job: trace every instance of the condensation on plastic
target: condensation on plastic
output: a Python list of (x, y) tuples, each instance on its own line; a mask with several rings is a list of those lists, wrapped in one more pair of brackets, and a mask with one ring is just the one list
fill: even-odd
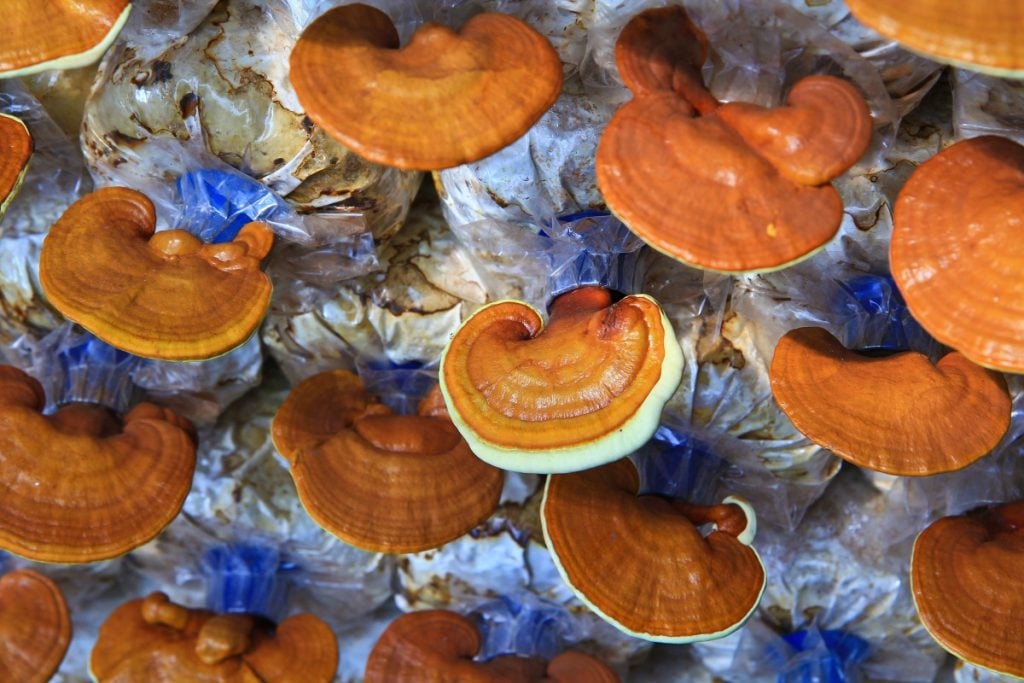
[(128, 559), (136, 571), (175, 600), (191, 605), (204, 604), (209, 587), (198, 560), (210, 547), (221, 545), (259, 545), (277, 550), (282, 560), (297, 567), (289, 576), (288, 613), (310, 611), (337, 627), (371, 612), (392, 596), (393, 557), (380, 553), (368, 553), (347, 545), (316, 525), (302, 507), (286, 465), (275, 452), (270, 433), (273, 417), (288, 391), (283, 377), (269, 374), (261, 386), (233, 405), (214, 426), (201, 429), (193, 487), (180, 514), (158, 538), (133, 552)]
[(957, 140), (986, 135), (998, 135), (1012, 139), (1020, 144), (1024, 144), (1024, 82), (1013, 79), (1003, 79), (961, 69), (953, 69), (951, 81), (953, 88), (953, 123)]
[[(121, 184), (141, 189), (154, 182), (169, 184), (189, 168), (209, 166), (205, 163), (193, 163), (201, 150), (261, 181), (305, 214), (310, 234), (350, 234), (359, 230), (361, 216), (378, 239), (392, 234), (401, 225), (422, 175), (367, 163), (328, 137), (306, 117), (288, 80), (288, 58), (301, 29), (286, 1), (226, 0), (206, 15), (187, 3), (159, 0), (159, 9), (145, 3), (101, 63), (96, 83), (86, 106), (82, 137), (86, 159), (99, 184)], [(168, 144), (186, 146), (191, 152), (168, 154)], [(187, 36), (177, 31), (191, 28)]]

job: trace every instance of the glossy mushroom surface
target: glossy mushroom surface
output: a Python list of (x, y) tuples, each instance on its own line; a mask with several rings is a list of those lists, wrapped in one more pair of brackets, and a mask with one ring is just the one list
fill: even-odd
[(920, 534), (914, 544), (910, 573), (913, 596), (921, 620), (938, 643), (958, 657), (988, 669), (1018, 677), (1024, 677), (1024, 640), (1020, 636), (1024, 626), (1024, 617), (1016, 607), (1016, 599), (1024, 588), (1024, 502), (1017, 502), (977, 509), (958, 516), (945, 517), (933, 523)]
[(68, 69), (85, 66), (98, 60), (120, 31), (126, 21), (131, 9), (131, 0), (44, 0), (6, 0), (3, 10), (5, 28), (4, 39), (0, 45), (0, 78), (22, 76), (48, 69)]
[(0, 114), (0, 219), (20, 188), (30, 159), (33, 151), (33, 141), (28, 129), (20, 119), (6, 114)]
[(477, 456), (498, 467), (519, 472), (543, 473), (574, 471), (616, 460), (645, 443), (656, 430), (662, 407), (679, 384), (683, 357), (669, 322), (656, 301), (645, 295), (630, 295), (613, 304), (609, 291), (598, 287), (583, 287), (555, 298), (546, 327), (539, 312), (523, 302), (505, 301), (485, 306), (464, 322), (450, 342), (441, 361), (441, 387), (451, 417)]
[(921, 353), (905, 352), (883, 357), (866, 356), (844, 348), (839, 341), (824, 329), (809, 327), (788, 332), (777, 345), (769, 374), (775, 399), (794, 425), (811, 440), (855, 465), (886, 473), (904, 476), (921, 476), (962, 469), (993, 450), (1010, 425), (1011, 399), (1003, 376), (980, 367), (954, 351), (934, 365)]
[(195, 465), (195, 436), (191, 424), (170, 411), (149, 403), (141, 403), (120, 419), (101, 405), (69, 404), (50, 416), (40, 413), (46, 400), (40, 383), (16, 368), (0, 365), (0, 548), (37, 561), (69, 563), (90, 562), (119, 556), (155, 537), (178, 513), (190, 489)]
[[(741, 500), (729, 497), (720, 505), (700, 506), (654, 496), (638, 496), (639, 478), (635, 467), (627, 458), (601, 467), (571, 474), (550, 476), (546, 485), (541, 514), (545, 539), (563, 579), (584, 603), (618, 629), (632, 636), (658, 642), (681, 643), (709, 640), (727, 635), (742, 625), (758, 605), (766, 583), (764, 568), (751, 544), (757, 528), (753, 510)], [(704, 537), (698, 527), (713, 522), (714, 530)]]
[(24, 683), (46, 683), (56, 671), (64, 657), (71, 638), (71, 624), (67, 606), (60, 588), (49, 578), (30, 570), (15, 570), (0, 577), (0, 680)]
[[(430, 22), (419, 28), (407, 45), (399, 49), (398, 35), (388, 15), (367, 5), (353, 4), (330, 10), (307, 27), (290, 56), (290, 79), (308, 116), (336, 139), (370, 161), (406, 169), (435, 170), (475, 161), (495, 152), (521, 137), (556, 100), (562, 85), (562, 67), (557, 54), (548, 41), (527, 24), (511, 16), (487, 12), (472, 17), (457, 32)], [(338, 83), (347, 83), (344, 96), (333, 86)]]
[(1024, 73), (1024, 4), (1018, 0), (959, 3), (954, 0), (903, 0), (899, 2), (884, 0), (847, 0), (847, 5), (857, 20), (885, 36), (914, 51), (933, 59), (971, 69), (1009, 77), (1021, 77)]
[(273, 243), (273, 233), (265, 223), (251, 223), (242, 228), (232, 243), (205, 244), (189, 233), (178, 229), (154, 233), (156, 221), (152, 202), (142, 194), (124, 187), (99, 189), (73, 204), (47, 234), (41, 251), (39, 277), (47, 298), (62, 313), (113, 346), (139, 356), (169, 360), (201, 360), (224, 354), (244, 342), (261, 322), (271, 299), (271, 281), (259, 268)]
[(90, 660), (90, 672), (99, 683), (119, 681), (146, 681), (150, 683), (168, 683), (180, 681), (205, 681), (221, 683), (327, 683), (333, 680), (338, 660), (338, 647), (335, 635), (327, 624), (311, 614), (294, 615), (276, 625), (260, 617), (243, 614), (216, 614), (203, 610), (185, 608), (169, 601), (164, 593), (152, 593), (144, 599), (133, 600), (118, 607), (102, 626)]
[(896, 203), (890, 253), (892, 274), (913, 316), (933, 336), (980, 365), (1008, 372), (1024, 373), (1024, 279), (1024, 229), (1019, 218), (1024, 211), (1024, 147), (1006, 138), (986, 136), (960, 141), (918, 166), (901, 190)]
[(339, 370), (318, 374), (295, 387), (274, 418), (273, 434), (275, 445), (288, 461), (303, 506), (318, 524), (348, 543), (365, 550), (410, 553), (435, 548), (462, 535), (488, 518), (497, 506), (505, 474), (475, 457), (448, 417), (436, 388), (421, 402), (418, 415), (396, 415), (365, 390), (359, 378), (347, 371)]
[[(793, 85), (783, 106), (770, 108), (739, 102), (719, 104), (696, 77), (706, 44), (696, 28), (682, 34), (674, 44), (653, 30), (632, 31), (637, 22), (650, 22), (646, 12), (633, 19), (617, 46), (617, 60), (627, 82), (635, 86), (634, 99), (618, 110), (604, 132), (597, 153), (598, 184), (611, 210), (650, 246), (689, 265), (724, 272), (758, 272), (779, 269), (811, 255), (834, 237), (843, 216), (842, 199), (828, 183), (855, 163), (867, 149), (872, 133), (872, 118), (861, 94), (853, 85), (832, 76), (810, 76)], [(657, 19), (667, 25), (692, 26), (683, 9), (658, 10)], [(640, 38), (648, 35), (662, 41), (653, 45)], [(689, 40), (691, 50), (679, 46)]]

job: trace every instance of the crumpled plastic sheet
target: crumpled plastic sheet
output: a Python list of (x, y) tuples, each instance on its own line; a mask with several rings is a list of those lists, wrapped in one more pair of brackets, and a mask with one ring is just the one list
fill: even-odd
[(572, 634), (575, 630), (573, 617), (565, 608), (547, 603), (528, 593), (523, 593), (514, 597), (502, 596), (478, 606), (469, 616), (476, 624), (481, 634), (482, 646), (475, 658), (484, 662), (500, 655), (516, 655), (551, 659), (564, 651), (576, 641)]
[(368, 392), (377, 397), (394, 412), (401, 415), (416, 415), (419, 403), (430, 390), (438, 384), (438, 367), (412, 362), (400, 365), (384, 362), (367, 362), (360, 359), (357, 363), (356, 371)]
[(0, 359), (10, 363), (11, 346), (15, 340), (23, 336), (38, 338), (59, 325), (63, 320), (62, 316), (48, 304), (43, 294), (38, 278), (39, 256), (44, 233), (30, 233), (0, 236)]
[(953, 103), (953, 123), (957, 139), (964, 139), (985, 135), (997, 135), (1009, 138), (1024, 145), (1024, 84), (1020, 80), (999, 78), (962, 69), (952, 69)]

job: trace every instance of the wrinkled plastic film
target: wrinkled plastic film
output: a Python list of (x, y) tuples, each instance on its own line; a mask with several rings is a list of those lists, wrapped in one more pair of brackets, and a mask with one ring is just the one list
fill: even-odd
[(572, 615), (562, 607), (546, 603), (527, 593), (512, 597), (504, 596), (480, 605), (469, 615), (476, 623), (481, 634), (483, 644), (476, 658), (484, 662), (500, 655), (515, 655), (551, 659), (564, 651), (567, 645), (575, 641)]
[(1024, 82), (1012, 79), (1003, 79), (962, 69), (952, 69), (953, 103), (953, 123), (957, 139), (964, 139), (985, 135), (997, 135), (1015, 140), (1020, 144), (1024, 143)]

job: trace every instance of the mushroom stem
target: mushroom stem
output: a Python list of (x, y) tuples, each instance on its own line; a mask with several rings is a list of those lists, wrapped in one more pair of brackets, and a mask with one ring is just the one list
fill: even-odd
[(583, 314), (588, 314), (608, 308), (611, 304), (611, 293), (608, 289), (598, 286), (584, 286), (563, 294), (555, 298), (549, 306), (550, 320), (549, 325), (554, 325), (557, 320)]
[(993, 535), (1001, 533), (1014, 533), (1024, 528), (1024, 500), (1001, 505), (996, 507), (978, 509), (970, 513), (979, 517)]
[(176, 630), (184, 630), (189, 620), (189, 614), (187, 609), (171, 602), (166, 594), (157, 592), (145, 597), (142, 606), (142, 617), (146, 623), (156, 625), (164, 625)]
[(196, 654), (203, 663), (212, 665), (219, 663), (231, 657), (243, 654), (249, 649), (251, 642), (251, 633), (255, 625), (255, 619), (249, 615), (233, 614), (226, 614), (212, 617), (204, 623), (199, 632), (195, 648)]
[(103, 438), (119, 433), (122, 427), (121, 422), (112, 411), (101, 405), (88, 403), (74, 403), (63, 406), (49, 418), (52, 425), (63, 434)]
[(681, 513), (692, 523), (697, 526), (709, 523), (713, 523), (719, 531), (738, 537), (745, 531), (748, 525), (748, 520), (742, 508), (735, 504), (723, 504), (710, 506), (694, 505), (682, 500), (673, 499), (669, 501), (673, 509)]

